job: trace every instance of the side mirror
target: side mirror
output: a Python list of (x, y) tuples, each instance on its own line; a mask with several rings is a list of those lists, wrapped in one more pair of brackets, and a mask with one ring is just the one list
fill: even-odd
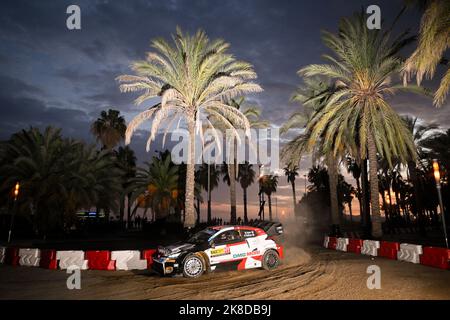
[(215, 244), (214, 241), (211, 241), (210, 243), (210, 247), (214, 249), (215, 248)]

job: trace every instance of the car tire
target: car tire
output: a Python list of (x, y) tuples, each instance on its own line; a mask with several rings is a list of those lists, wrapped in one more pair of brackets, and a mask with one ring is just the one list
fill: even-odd
[(194, 254), (190, 254), (184, 259), (182, 268), (183, 272), (183, 276), (187, 278), (197, 278), (201, 276), (204, 272), (205, 268), (205, 263), (203, 258), (198, 255)]
[(262, 267), (266, 270), (273, 270), (277, 268), (279, 266), (280, 262), (279, 253), (274, 250), (269, 250), (265, 252), (262, 259)]

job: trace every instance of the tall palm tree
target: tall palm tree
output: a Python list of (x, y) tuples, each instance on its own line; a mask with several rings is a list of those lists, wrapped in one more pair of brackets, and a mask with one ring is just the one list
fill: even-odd
[(294, 215), (296, 210), (297, 204), (296, 196), (295, 181), (296, 177), (300, 174), (298, 173), (299, 167), (296, 165), (294, 165), (291, 163), (284, 168), (284, 173), (287, 178), (287, 182), (291, 184), (293, 196), (293, 203)]
[(244, 164), (239, 164), (239, 166), (238, 179), (243, 190), (244, 215), (244, 222), (247, 223), (248, 221), (247, 200), (247, 190), (250, 185), (253, 184), (255, 179), (256, 173), (253, 169), (253, 165), (246, 161)]
[(273, 175), (267, 175), (260, 178), (261, 180), (261, 190), (266, 194), (268, 198), (269, 212), (269, 220), (271, 221), (273, 220), (272, 209), (271, 195), (276, 192), (278, 184), (278, 177)]
[[(131, 201), (137, 200), (140, 202), (144, 201), (150, 204), (151, 207), (156, 219), (160, 219), (167, 218), (170, 212), (170, 209), (176, 206), (176, 202), (178, 195), (178, 167), (174, 165), (169, 154), (169, 156), (163, 157), (159, 156), (159, 157), (154, 156), (151, 162), (145, 162), (145, 167), (141, 167), (137, 168), (136, 177), (131, 180), (131, 185), (128, 190), (132, 191)], [(134, 212), (137, 208), (136, 205)]]
[(202, 164), (197, 172), (198, 172), (198, 181), (201, 187), (208, 193), (207, 202), (207, 222), (210, 223), (212, 218), (211, 205), (211, 191), (218, 187), (219, 181), (219, 172), (215, 165), (207, 164)]
[[(228, 53), (229, 44), (220, 39), (211, 42), (204, 32), (200, 30), (193, 36), (183, 33), (178, 27), (173, 38), (173, 46), (163, 39), (152, 40), (152, 47), (157, 51), (148, 53), (146, 60), (134, 62), (132, 66), (135, 75), (124, 75), (117, 78), (122, 83), (120, 87), (123, 92), (144, 91), (136, 100), (136, 104), (140, 104), (154, 97), (161, 97), (161, 103), (157, 104), (135, 117), (128, 126), (126, 134), (126, 143), (130, 142), (131, 135), (143, 121), (153, 118), (150, 136), (147, 145), (148, 150), (151, 142), (155, 139), (158, 129), (164, 120), (183, 117), (188, 129), (190, 139), (186, 175), (185, 206), (185, 226), (189, 228), (195, 226), (194, 198), (195, 176), (195, 133), (202, 130), (201, 122), (205, 121), (212, 127), (213, 121), (222, 123), (228, 129), (232, 130), (237, 127), (243, 128), (248, 131), (250, 124), (244, 115), (226, 102), (235, 96), (262, 91), (262, 87), (251, 81), (257, 77), (250, 63), (236, 60), (233, 55)], [(165, 129), (170, 130), (170, 124)]]
[(313, 115), (307, 127), (310, 132), (309, 145), (314, 146), (319, 139), (323, 139), (324, 148), (331, 150), (336, 154), (342, 146), (342, 142), (350, 143), (352, 150), (351, 154), (360, 156), (363, 160), (367, 156), (369, 160), (369, 167), (372, 220), (372, 232), (374, 237), (382, 237), (380, 208), (378, 192), (377, 153), (385, 157), (390, 164), (393, 157), (397, 157), (403, 162), (415, 157), (415, 147), (410, 133), (401, 119), (388, 103), (386, 97), (399, 90), (410, 89), (414, 91), (421, 91), (416, 87), (404, 87), (399, 84), (392, 84), (391, 79), (401, 70), (402, 62), (396, 55), (400, 49), (412, 40), (403, 34), (392, 40), (389, 31), (383, 32), (367, 29), (364, 15), (358, 15), (351, 19), (344, 18), (341, 22), (338, 35), (327, 32), (323, 34), (323, 41), (333, 52), (333, 56), (325, 56), (332, 64), (310, 65), (298, 71), (302, 75), (308, 77), (321, 75), (335, 80), (336, 90), (332, 94), (324, 108)]
[(423, 78), (433, 78), (438, 65), (441, 64), (447, 69), (434, 96), (434, 104), (437, 106), (442, 106), (450, 89), (450, 65), (449, 60), (444, 58), (444, 54), (450, 47), (450, 2), (446, 0), (406, 0), (410, 4), (417, 5), (425, 10), (422, 17), (420, 26), (418, 46), (411, 56), (406, 62), (404, 68), (404, 78), (405, 82), (410, 79), (411, 75), (416, 75), (416, 79), (418, 84), (422, 82)]
[[(224, 176), (225, 180), (230, 188), (230, 222), (235, 224), (237, 215), (236, 210), (236, 185), (238, 168), (237, 163), (237, 139), (234, 139), (231, 148), (233, 148), (233, 162), (227, 164), (225, 168), (228, 172), (224, 172)], [(270, 126), (270, 124), (268, 121), (259, 119), (261, 115), (261, 111), (260, 107), (248, 105), (245, 100), (245, 97), (241, 97), (239, 98), (230, 100), (229, 105), (233, 106), (236, 109), (241, 111), (248, 121), (251, 128), (266, 128)], [(252, 142), (248, 145), (253, 148)], [(230, 177), (235, 177), (231, 180)]]
[[(419, 156), (423, 153), (423, 143), (430, 134), (439, 127), (435, 124), (418, 124), (418, 117), (414, 118), (406, 116), (402, 118), (405, 122), (408, 129), (413, 136), (415, 147), (416, 145), (416, 151)], [(419, 218), (419, 222), (423, 222), (423, 199), (422, 201), (423, 194), (423, 190), (420, 186), (420, 182), (417, 175), (417, 163), (414, 159), (410, 159), (407, 164), (409, 177), (413, 186), (414, 190), (415, 207)], [(421, 225), (422, 231), (424, 233), (424, 227), (423, 229)]]
[(119, 111), (111, 109), (107, 111), (102, 111), (99, 118), (92, 124), (91, 129), (92, 134), (96, 137), (96, 139), (102, 143), (102, 148), (111, 150), (122, 141), (125, 137), (126, 126), (125, 119), (121, 116)]
[(360, 181), (362, 170), (357, 160), (351, 157), (347, 156), (346, 163), (347, 172), (352, 174), (353, 177), (356, 183), (356, 189), (355, 193), (359, 203), (360, 210), (361, 222), (363, 222), (363, 215), (364, 215), (362, 203), (363, 199), (362, 198), (361, 183)]
[[(135, 177), (136, 173), (136, 163), (137, 159), (133, 150), (128, 146), (122, 147), (121, 145), (116, 152), (115, 152), (119, 167), (123, 170), (124, 174), (122, 178), (123, 184), (123, 189), (127, 191), (131, 179)], [(132, 194), (130, 193), (121, 195), (120, 204), (119, 218), (120, 222), (123, 222), (125, 210), (125, 197), (127, 197), (127, 218), (128, 224), (131, 220), (131, 216), (132, 210), (131, 198)]]

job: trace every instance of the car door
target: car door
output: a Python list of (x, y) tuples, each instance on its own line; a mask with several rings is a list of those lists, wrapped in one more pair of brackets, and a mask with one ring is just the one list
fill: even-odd
[(220, 264), (231, 263), (245, 258), (248, 250), (248, 246), (241, 236), (240, 232), (237, 230), (227, 230), (216, 235), (211, 241), (212, 247), (208, 249), (206, 253), (207, 253), (210, 258), (211, 265)]

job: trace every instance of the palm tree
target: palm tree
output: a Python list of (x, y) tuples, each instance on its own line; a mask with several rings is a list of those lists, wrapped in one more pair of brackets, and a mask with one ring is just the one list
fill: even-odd
[(271, 197), (272, 193), (276, 192), (278, 184), (278, 177), (273, 175), (266, 175), (262, 177), (260, 182), (261, 184), (261, 190), (266, 194), (268, 198), (269, 210), (269, 220), (271, 221), (273, 220), (272, 209)]
[(313, 115), (307, 127), (310, 132), (308, 143), (310, 147), (314, 146), (319, 139), (323, 139), (324, 150), (332, 150), (333, 154), (338, 154), (344, 141), (347, 145), (346, 150), (351, 149), (350, 153), (364, 159), (368, 156), (369, 168), (372, 217), (372, 232), (374, 237), (381, 237), (382, 233), (379, 198), (378, 193), (377, 152), (391, 164), (392, 157), (398, 157), (403, 163), (415, 157), (415, 149), (412, 137), (404, 123), (387, 102), (386, 97), (401, 89), (412, 89), (417, 92), (421, 90), (416, 87), (412, 88), (391, 84), (392, 77), (400, 71), (403, 62), (395, 56), (401, 48), (412, 39), (403, 34), (391, 41), (390, 32), (381, 32), (367, 29), (364, 15), (359, 15), (351, 19), (342, 19), (338, 36), (325, 31), (323, 38), (324, 43), (333, 51), (334, 56), (325, 56), (332, 64), (310, 65), (298, 71), (302, 75), (308, 77), (321, 75), (335, 80), (336, 88), (324, 107)]
[[(228, 171), (227, 173), (223, 172), (225, 180), (230, 188), (230, 222), (235, 224), (237, 215), (236, 210), (236, 180), (238, 179), (237, 174), (238, 169), (237, 162), (237, 139), (234, 139), (231, 148), (233, 148), (233, 159), (232, 163), (228, 163), (224, 168)], [(264, 120), (260, 120), (261, 113), (261, 109), (256, 106), (246, 105), (245, 97), (241, 97), (237, 99), (231, 99), (228, 104), (232, 106), (236, 109), (241, 111), (248, 121), (251, 128), (265, 128), (269, 127), (270, 123)], [(249, 142), (249, 146), (253, 148), (253, 145)], [(219, 123), (216, 127), (220, 127)], [(230, 177), (234, 177), (234, 179), (230, 179)]]
[[(123, 180), (123, 189), (127, 190), (131, 179), (135, 177), (136, 173), (136, 163), (137, 159), (133, 150), (128, 146), (122, 147), (121, 145), (115, 153), (118, 161), (119, 167), (123, 170), (124, 174), (122, 178)], [(124, 218), (125, 204), (125, 197), (126, 195), (128, 200), (127, 211), (127, 218), (128, 224), (131, 220), (131, 198), (132, 194), (130, 193), (121, 195), (120, 204), (120, 210), (119, 217), (121, 224)]]
[(296, 177), (300, 174), (298, 173), (299, 167), (296, 165), (292, 165), (292, 163), (291, 163), (284, 168), (284, 173), (286, 177), (287, 175), (287, 183), (291, 183), (293, 196), (293, 203), (294, 213), (295, 213), (297, 205), (296, 196), (295, 181)]
[(97, 141), (101, 142), (103, 146), (102, 148), (111, 150), (117, 145), (125, 138), (125, 134), (126, 128), (125, 119), (121, 116), (119, 111), (110, 109), (107, 111), (102, 111), (99, 118), (92, 124), (91, 129), (92, 134), (96, 137)]
[(247, 201), (247, 190), (250, 185), (253, 184), (255, 179), (256, 173), (253, 169), (251, 163), (250, 165), (247, 161), (243, 164), (239, 164), (239, 166), (238, 179), (243, 190), (244, 215), (244, 222), (246, 223), (248, 222)]
[[(162, 158), (161, 153), (159, 157), (154, 156), (151, 163), (145, 161), (145, 167), (137, 169), (136, 177), (131, 180), (131, 185), (129, 190), (133, 190), (131, 200), (139, 200), (136, 202), (145, 202), (149, 203), (154, 215), (156, 219), (160, 219), (167, 218), (170, 213), (170, 208), (172, 208), (176, 205), (178, 194), (178, 167), (173, 164), (170, 155), (163, 157)], [(138, 206), (132, 211), (136, 212)]]
[(360, 210), (361, 222), (363, 222), (363, 215), (367, 213), (363, 211), (362, 200), (363, 202), (362, 196), (361, 185), (360, 180), (362, 171), (361, 167), (358, 163), (357, 160), (351, 157), (347, 156), (346, 163), (347, 172), (352, 174), (353, 178), (355, 179), (356, 185), (356, 191), (355, 193), (358, 199)]
[(434, 104), (437, 106), (442, 106), (450, 89), (450, 65), (448, 59), (444, 59), (443, 55), (450, 46), (450, 2), (446, 0), (407, 0), (409, 4), (417, 5), (425, 10), (422, 17), (420, 26), (418, 46), (411, 56), (406, 62), (404, 66), (404, 79), (405, 83), (415, 74), (419, 86), (424, 77), (430, 79), (434, 77), (438, 64), (442, 64), (446, 67), (446, 71), (434, 96)]
[(218, 187), (219, 181), (219, 172), (215, 165), (207, 164), (202, 164), (197, 172), (198, 172), (198, 181), (201, 187), (208, 193), (207, 208), (207, 222), (210, 223), (212, 218), (211, 207), (211, 191)]
[(18, 180), (21, 185), (21, 193), (19, 207), (24, 212), (34, 211), (33, 222), (34, 228), (37, 233), (45, 237), (51, 229), (67, 230), (75, 223), (77, 210), (83, 209), (87, 210), (94, 206), (102, 207), (106, 210), (114, 209), (115, 201), (121, 191), (121, 184), (120, 177), (123, 173), (116, 165), (114, 156), (107, 150), (99, 152), (92, 146), (87, 146), (79, 141), (63, 138), (60, 129), (48, 127), (42, 132), (36, 128), (31, 128), (15, 134), (7, 141), (0, 144), (0, 175), (2, 179), (0, 186), (0, 194), (8, 194)]
[[(406, 116), (402, 118), (405, 121), (406, 125), (410, 132), (413, 136), (414, 141), (419, 157), (423, 152), (423, 143), (430, 135), (432, 131), (438, 129), (438, 126), (434, 124), (418, 124), (418, 117), (414, 118)], [(414, 159), (410, 159), (407, 164), (409, 177), (412, 183), (414, 190), (416, 206), (417, 213), (419, 217), (419, 221), (422, 221), (424, 219), (421, 219), (423, 215), (422, 195), (423, 189), (419, 186), (420, 182), (417, 176), (417, 161), (414, 161)]]
[[(250, 126), (247, 119), (240, 111), (229, 105), (226, 101), (236, 96), (262, 91), (262, 87), (251, 81), (257, 77), (251, 64), (237, 60), (227, 52), (229, 44), (220, 39), (211, 42), (204, 32), (200, 30), (194, 35), (184, 34), (178, 27), (176, 33), (173, 37), (174, 46), (163, 39), (152, 40), (152, 46), (157, 52), (149, 52), (145, 61), (138, 61), (133, 63), (132, 67), (136, 75), (124, 75), (117, 78), (122, 83), (120, 87), (123, 92), (144, 91), (136, 100), (136, 104), (140, 104), (154, 97), (161, 97), (161, 103), (157, 104), (135, 117), (128, 126), (126, 134), (126, 143), (130, 142), (131, 135), (143, 121), (153, 118), (150, 136), (147, 145), (147, 150), (155, 138), (159, 127), (164, 120), (183, 117), (186, 121), (190, 139), (186, 174), (185, 207), (185, 226), (189, 228), (195, 226), (194, 198), (195, 176), (195, 130), (202, 130), (201, 122), (205, 121), (212, 127), (212, 122), (219, 122), (232, 131), (237, 127), (243, 128), (247, 131)], [(207, 115), (206, 120), (201, 114)], [(170, 130), (170, 124), (165, 129)]]

